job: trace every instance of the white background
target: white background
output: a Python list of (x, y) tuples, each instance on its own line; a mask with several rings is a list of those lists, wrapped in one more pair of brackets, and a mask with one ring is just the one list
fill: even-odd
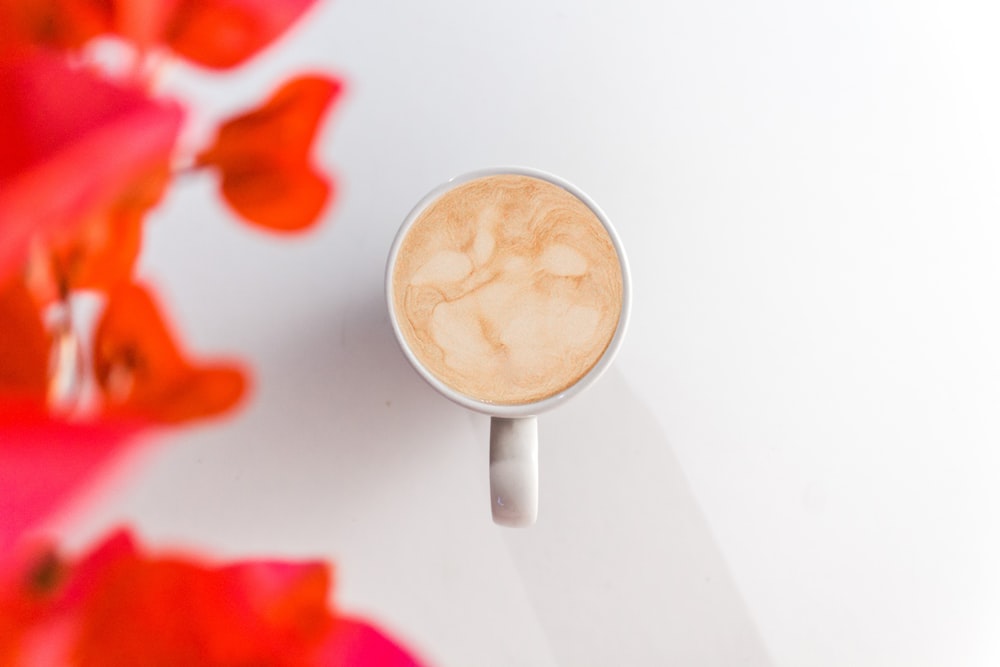
[[(318, 159), (338, 177), (341, 194), (315, 233), (284, 240), (243, 226), (219, 202), (210, 177), (184, 180), (151, 221), (143, 263), (194, 352), (243, 357), (255, 367), (256, 395), (237, 416), (163, 438), (128, 476), (62, 530), (81, 547), (115, 524), (130, 520), (154, 546), (191, 546), (226, 558), (256, 555), (321, 556), (337, 562), (337, 605), (377, 619), (434, 665), (566, 665), (989, 666), (1000, 664), (1000, 316), (1000, 20), (993, 3), (934, 0), (755, 1), (511, 0), (507, 2), (342, 0), (319, 7), (278, 47), (232, 77), (177, 69), (169, 86), (197, 98), (202, 120), (254, 104), (291, 72), (313, 67), (345, 76), (349, 91), (325, 128)], [(631, 259), (635, 289), (633, 323), (615, 368), (596, 386), (541, 422), (541, 515), (537, 527), (518, 531), (494, 527), (489, 521), (485, 420), (435, 395), (407, 365), (391, 334), (382, 298), (383, 262), (398, 224), (424, 192), (459, 172), (500, 164), (522, 164), (555, 172), (587, 191), (615, 222)]]

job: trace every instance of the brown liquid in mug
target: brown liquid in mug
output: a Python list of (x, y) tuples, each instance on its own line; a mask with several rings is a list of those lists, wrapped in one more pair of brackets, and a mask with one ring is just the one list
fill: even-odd
[(572, 386), (597, 363), (615, 335), (622, 307), (623, 283), (621, 264), (610, 236), (594, 212), (567, 190), (541, 179), (520, 175), (497, 175), (476, 179), (450, 190), (428, 206), (409, 229), (399, 249), (391, 280), (394, 310), (404, 338), (420, 362), (443, 383), (469, 397), (493, 404), (525, 404), (553, 396)]

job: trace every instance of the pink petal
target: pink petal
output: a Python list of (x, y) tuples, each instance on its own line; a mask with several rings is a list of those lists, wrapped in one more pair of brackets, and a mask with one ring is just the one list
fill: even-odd
[(322, 667), (337, 667), (349, 665), (353, 667), (419, 667), (420, 663), (408, 653), (373, 626), (362, 620), (338, 616), (333, 630), (322, 650), (318, 664)]
[(139, 171), (168, 159), (182, 121), (181, 109), (173, 104), (153, 100), (138, 90), (117, 86), (83, 69), (73, 69), (57, 56), (38, 53), (22, 58), (0, 60), (0, 242), (0, 281), (21, 266), (33, 237), (71, 228), (95, 209), (110, 201)]
[(35, 405), (7, 402), (0, 404), (0, 565), (24, 533), (64, 502), (126, 443), (137, 431), (136, 424), (120, 423), (70, 423), (52, 418)]

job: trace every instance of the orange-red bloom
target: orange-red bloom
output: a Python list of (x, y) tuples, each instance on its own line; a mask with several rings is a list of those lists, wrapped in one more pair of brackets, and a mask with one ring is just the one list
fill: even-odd
[(148, 212), (163, 196), (170, 177), (169, 165), (161, 163), (135, 175), (125, 186), (123, 190), (104, 207), (83, 218), (72, 231), (53, 234), (48, 243), (47, 280), (53, 287), (65, 289), (85, 289), (109, 292), (119, 284), (130, 280), (142, 246), (143, 223)]
[[(1, 565), (7, 565), (6, 569), (0, 567), (0, 667), (22, 667), (58, 664), (58, 656), (66, 653), (65, 646), (56, 632), (46, 631), (47, 620), (53, 616), (52, 610), (63, 569), (57, 558), (49, 550), (35, 550), (18, 560), (6, 559)], [(49, 645), (39, 651), (39, 643)], [(50, 652), (45, 656), (38, 654), (46, 650)]]
[[(182, 114), (178, 104), (152, 100), (140, 86), (150, 87), (160, 54), (168, 50), (204, 67), (229, 68), (246, 60), (282, 34), (315, 0), (0, 0), (0, 531), (0, 667), (140, 665), (147, 667), (323, 667), (331, 665), (414, 666), (413, 658), (368, 623), (336, 615), (329, 606), (330, 572), (323, 563), (248, 562), (215, 567), (181, 556), (152, 557), (141, 551), (126, 533), (118, 534), (76, 564), (49, 552), (23, 568), (27, 534), (145, 426), (219, 415), (239, 402), (246, 390), (243, 370), (234, 364), (194, 362), (179, 348), (150, 291), (131, 282), (142, 239), (142, 220), (168, 186)], [(274, 230), (298, 230), (315, 222), (332, 193), (331, 183), (314, 168), (309, 155), (321, 118), (340, 90), (339, 82), (313, 75), (287, 83), (263, 107), (224, 123), (213, 146), (197, 157), (197, 165), (219, 169), (225, 199), (248, 220)], [(102, 400), (100, 413), (86, 422), (56, 416), (47, 409), (47, 399), (63, 397), (58, 379), (77, 378), (77, 373), (52, 373), (50, 358), (82, 371), (69, 300), (82, 288), (103, 291), (106, 305), (95, 326), (90, 367)], [(83, 66), (91, 52), (73, 53), (100, 35), (114, 35), (132, 44), (131, 86), (116, 83)], [(61, 302), (56, 312), (45, 312), (55, 297)], [(51, 335), (41, 315), (49, 315)]]
[(209, 68), (224, 69), (238, 65), (260, 52), (280, 36), (313, 4), (316, 0), (0, 0), (0, 25), (5, 26), (0, 38), (0, 52), (19, 45), (35, 45), (63, 49), (79, 49), (95, 36), (115, 35), (129, 41), (141, 51), (164, 47), (196, 64)]
[(82, 47), (88, 40), (111, 30), (113, 21), (113, 7), (111, 2), (96, 0), (0, 0), (0, 23), (5, 27), (0, 36), (0, 52), (39, 46), (58, 49), (74, 49)]
[(337, 615), (329, 608), (330, 578), (329, 567), (320, 562), (291, 563), (270, 561), (253, 561), (213, 566), (182, 555), (153, 556), (143, 552), (127, 532), (118, 532), (74, 565), (47, 553), (22, 576), (15, 587), (0, 596), (0, 630), (8, 630), (0, 639), (0, 666), (22, 664), (46, 650), (49, 664), (67, 664), (76, 667), (104, 667), (108, 665), (140, 665), (144, 667), (377, 667), (417, 667), (413, 657), (366, 622)]
[(0, 400), (11, 399), (44, 405), (48, 386), (49, 352), (50, 342), (38, 309), (22, 280), (15, 277), (7, 280), (6, 284), (0, 283)]
[(37, 53), (27, 57), (0, 61), (0, 228), (0, 283), (23, 265), (32, 242), (70, 233), (107, 206), (115, 204), (139, 176), (167, 164), (183, 118), (179, 106), (152, 100), (139, 91), (114, 85), (84, 70), (73, 69), (57, 57)]
[(321, 563), (293, 564), (254, 562), (217, 567), (205, 566), (182, 557), (149, 557), (139, 551), (127, 534), (119, 533), (82, 561), (72, 579), (68, 593), (79, 601), (79, 629), (71, 663), (80, 667), (115, 665), (174, 666), (309, 665), (335, 621), (325, 605), (330, 582), (327, 567)]
[(110, 293), (106, 308), (98, 323), (95, 335), (93, 358), (95, 375), (109, 412), (136, 416), (153, 422), (172, 423), (216, 415), (233, 407), (241, 398), (245, 390), (244, 374), (238, 365), (223, 363), (191, 363), (175, 342), (150, 293), (142, 287), (134, 284), (121, 284)]
[(166, 26), (164, 40), (173, 51), (193, 62), (206, 67), (220, 69), (236, 66), (260, 51), (282, 34), (313, 4), (315, 0), (180, 0)]
[(343, 88), (339, 81), (318, 75), (300, 77), (286, 83), (260, 108), (228, 120), (219, 129), (215, 142), (198, 157), (199, 165), (217, 168), (220, 172), (222, 192), (226, 200), (247, 220), (275, 231), (293, 231), (306, 228), (317, 220), (332, 192), (332, 183), (312, 165), (310, 152), (321, 118)]

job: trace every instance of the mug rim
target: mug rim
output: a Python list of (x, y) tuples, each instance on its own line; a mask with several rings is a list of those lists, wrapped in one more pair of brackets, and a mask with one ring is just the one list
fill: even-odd
[[(608, 369), (621, 346), (629, 321), (631, 309), (631, 277), (627, 258), (617, 232), (602, 209), (584, 192), (568, 181), (543, 170), (520, 166), (501, 166), (473, 170), (456, 175), (435, 187), (419, 200), (402, 222), (391, 246), (385, 269), (385, 295), (390, 321), (398, 344), (411, 365), (426, 382), (448, 399), (468, 409), (494, 417), (509, 418), (533, 417), (552, 409), (589, 387)], [(596, 363), (572, 385), (555, 394), (533, 402), (516, 404), (498, 404), (479, 400), (458, 391), (446, 384), (426, 368), (409, 346), (402, 332), (394, 305), (392, 279), (396, 262), (402, 243), (411, 227), (427, 207), (454, 188), (477, 179), (499, 175), (522, 175), (546, 181), (567, 191), (585, 204), (596, 216), (610, 237), (620, 265), (622, 276), (622, 305), (617, 326), (611, 340)]]

